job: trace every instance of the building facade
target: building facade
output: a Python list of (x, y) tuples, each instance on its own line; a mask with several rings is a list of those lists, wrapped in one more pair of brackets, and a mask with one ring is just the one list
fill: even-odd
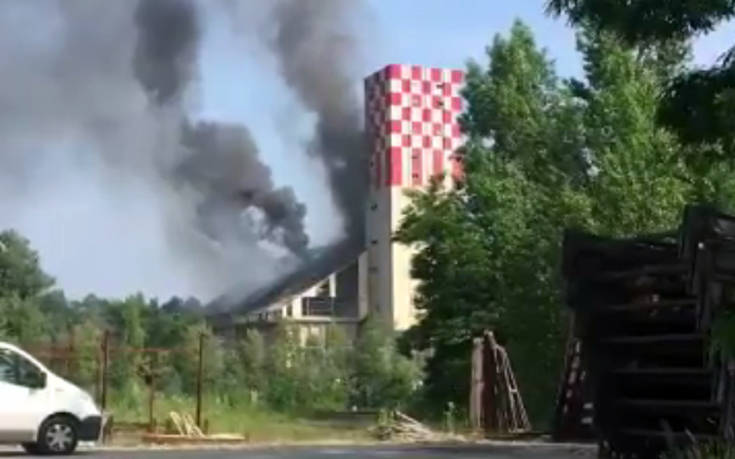
[(280, 286), (263, 292), (262, 296), (255, 296), (238, 306), (236, 310), (210, 314), (210, 323), (218, 336), (229, 339), (243, 338), (248, 329), (256, 329), (262, 332), (268, 341), (271, 337), (271, 333), (280, 321), (285, 320), (294, 326), (300, 343), (304, 346), (310, 339), (323, 340), (330, 325), (340, 325), (348, 338), (355, 338), (359, 324), (367, 315), (368, 302), (367, 297), (367, 254), (363, 252), (345, 264), (340, 265), (330, 273), (310, 273), (306, 276), (295, 275)]
[(365, 121), (371, 152), (371, 181), (366, 220), (369, 309), (389, 318), (396, 330), (405, 330), (416, 322), (417, 312), (414, 306), (415, 282), (410, 275), (412, 248), (393, 242), (392, 237), (399, 225), (402, 213), (410, 201), (405, 195), (406, 189), (426, 187), (433, 178), (443, 176), (444, 185), (448, 186), (462, 175), (462, 162), (455, 153), (463, 141), (458, 121), (462, 108), (461, 88), (464, 82), (464, 73), (459, 70), (403, 65), (390, 65), (365, 78)]
[(417, 312), (414, 303), (416, 283), (409, 274), (413, 248), (393, 242), (392, 238), (400, 223), (403, 211), (410, 202), (404, 191), (425, 187), (441, 176), (441, 185), (448, 187), (462, 176), (462, 163), (456, 152), (463, 142), (458, 121), (462, 108), (461, 88), (464, 82), (464, 73), (458, 70), (405, 65), (389, 65), (366, 78), (364, 82), (365, 98), (365, 125), (370, 151), (370, 185), (366, 204), (366, 241), (356, 247), (352, 244), (332, 246), (314, 257), (315, 264), (308, 263), (291, 275), (254, 293), (233, 307), (231, 300), (224, 296), (210, 307), (210, 320), (219, 335), (234, 337), (253, 327), (265, 331), (273, 328), (278, 321), (287, 320), (298, 327), (302, 342), (311, 337), (322, 336), (329, 324), (341, 324), (350, 336), (354, 336), (362, 319), (370, 312), (382, 316), (397, 330), (405, 330), (417, 321)]

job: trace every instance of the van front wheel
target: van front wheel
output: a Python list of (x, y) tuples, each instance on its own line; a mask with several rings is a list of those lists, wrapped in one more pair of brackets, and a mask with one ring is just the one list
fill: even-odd
[(41, 453), (47, 454), (62, 455), (71, 454), (76, 449), (78, 438), (76, 421), (70, 417), (64, 416), (56, 416), (46, 420), (39, 431), (38, 440), (37, 445)]

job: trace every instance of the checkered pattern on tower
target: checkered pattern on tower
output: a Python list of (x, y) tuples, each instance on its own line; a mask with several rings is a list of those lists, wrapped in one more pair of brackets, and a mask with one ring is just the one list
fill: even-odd
[(420, 186), (428, 184), (431, 176), (448, 172), (456, 179), (462, 176), (462, 165), (455, 151), (464, 142), (457, 119), (462, 110), (460, 91), (464, 81), (464, 73), (458, 70), (402, 65), (390, 65), (365, 79), (366, 123), (372, 147), (371, 167), (372, 171), (372, 183), (375, 188), (383, 186)]

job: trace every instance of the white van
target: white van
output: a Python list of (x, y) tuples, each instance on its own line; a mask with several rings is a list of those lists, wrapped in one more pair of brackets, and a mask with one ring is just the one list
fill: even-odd
[(98, 441), (102, 431), (102, 416), (92, 397), (81, 389), (51, 372), (43, 365), (27, 353), (12, 345), (0, 341), (0, 444), (20, 444), (28, 453), (41, 454), (69, 454), (75, 451), (78, 441)]

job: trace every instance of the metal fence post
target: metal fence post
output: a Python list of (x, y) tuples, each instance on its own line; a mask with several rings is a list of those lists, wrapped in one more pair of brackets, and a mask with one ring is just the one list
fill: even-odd
[(479, 432), (483, 426), (483, 409), (484, 385), (483, 354), (483, 338), (474, 338), (471, 356), (471, 376), (470, 399), (469, 410), (471, 427), (474, 432)]
[(108, 375), (109, 347), (109, 331), (105, 330), (103, 337), (102, 350), (102, 363), (101, 404), (101, 408), (104, 413), (107, 406), (107, 397)]
[(201, 416), (202, 408), (202, 394), (203, 372), (203, 352), (205, 337), (205, 333), (200, 333), (199, 338), (198, 363), (197, 380), (196, 409), (196, 425), (200, 428), (202, 428)]
[(149, 413), (148, 422), (148, 429), (151, 433), (155, 432), (155, 419), (154, 415), (155, 393), (156, 375), (158, 359), (157, 360), (157, 355), (154, 351), (149, 358), (149, 392), (148, 409)]
[(99, 404), (101, 401), (101, 389), (102, 383), (101, 379), (102, 373), (101, 369), (102, 365), (102, 346), (100, 342), (100, 345), (97, 349), (95, 356), (95, 364), (96, 362), (95, 371), (95, 399)]

